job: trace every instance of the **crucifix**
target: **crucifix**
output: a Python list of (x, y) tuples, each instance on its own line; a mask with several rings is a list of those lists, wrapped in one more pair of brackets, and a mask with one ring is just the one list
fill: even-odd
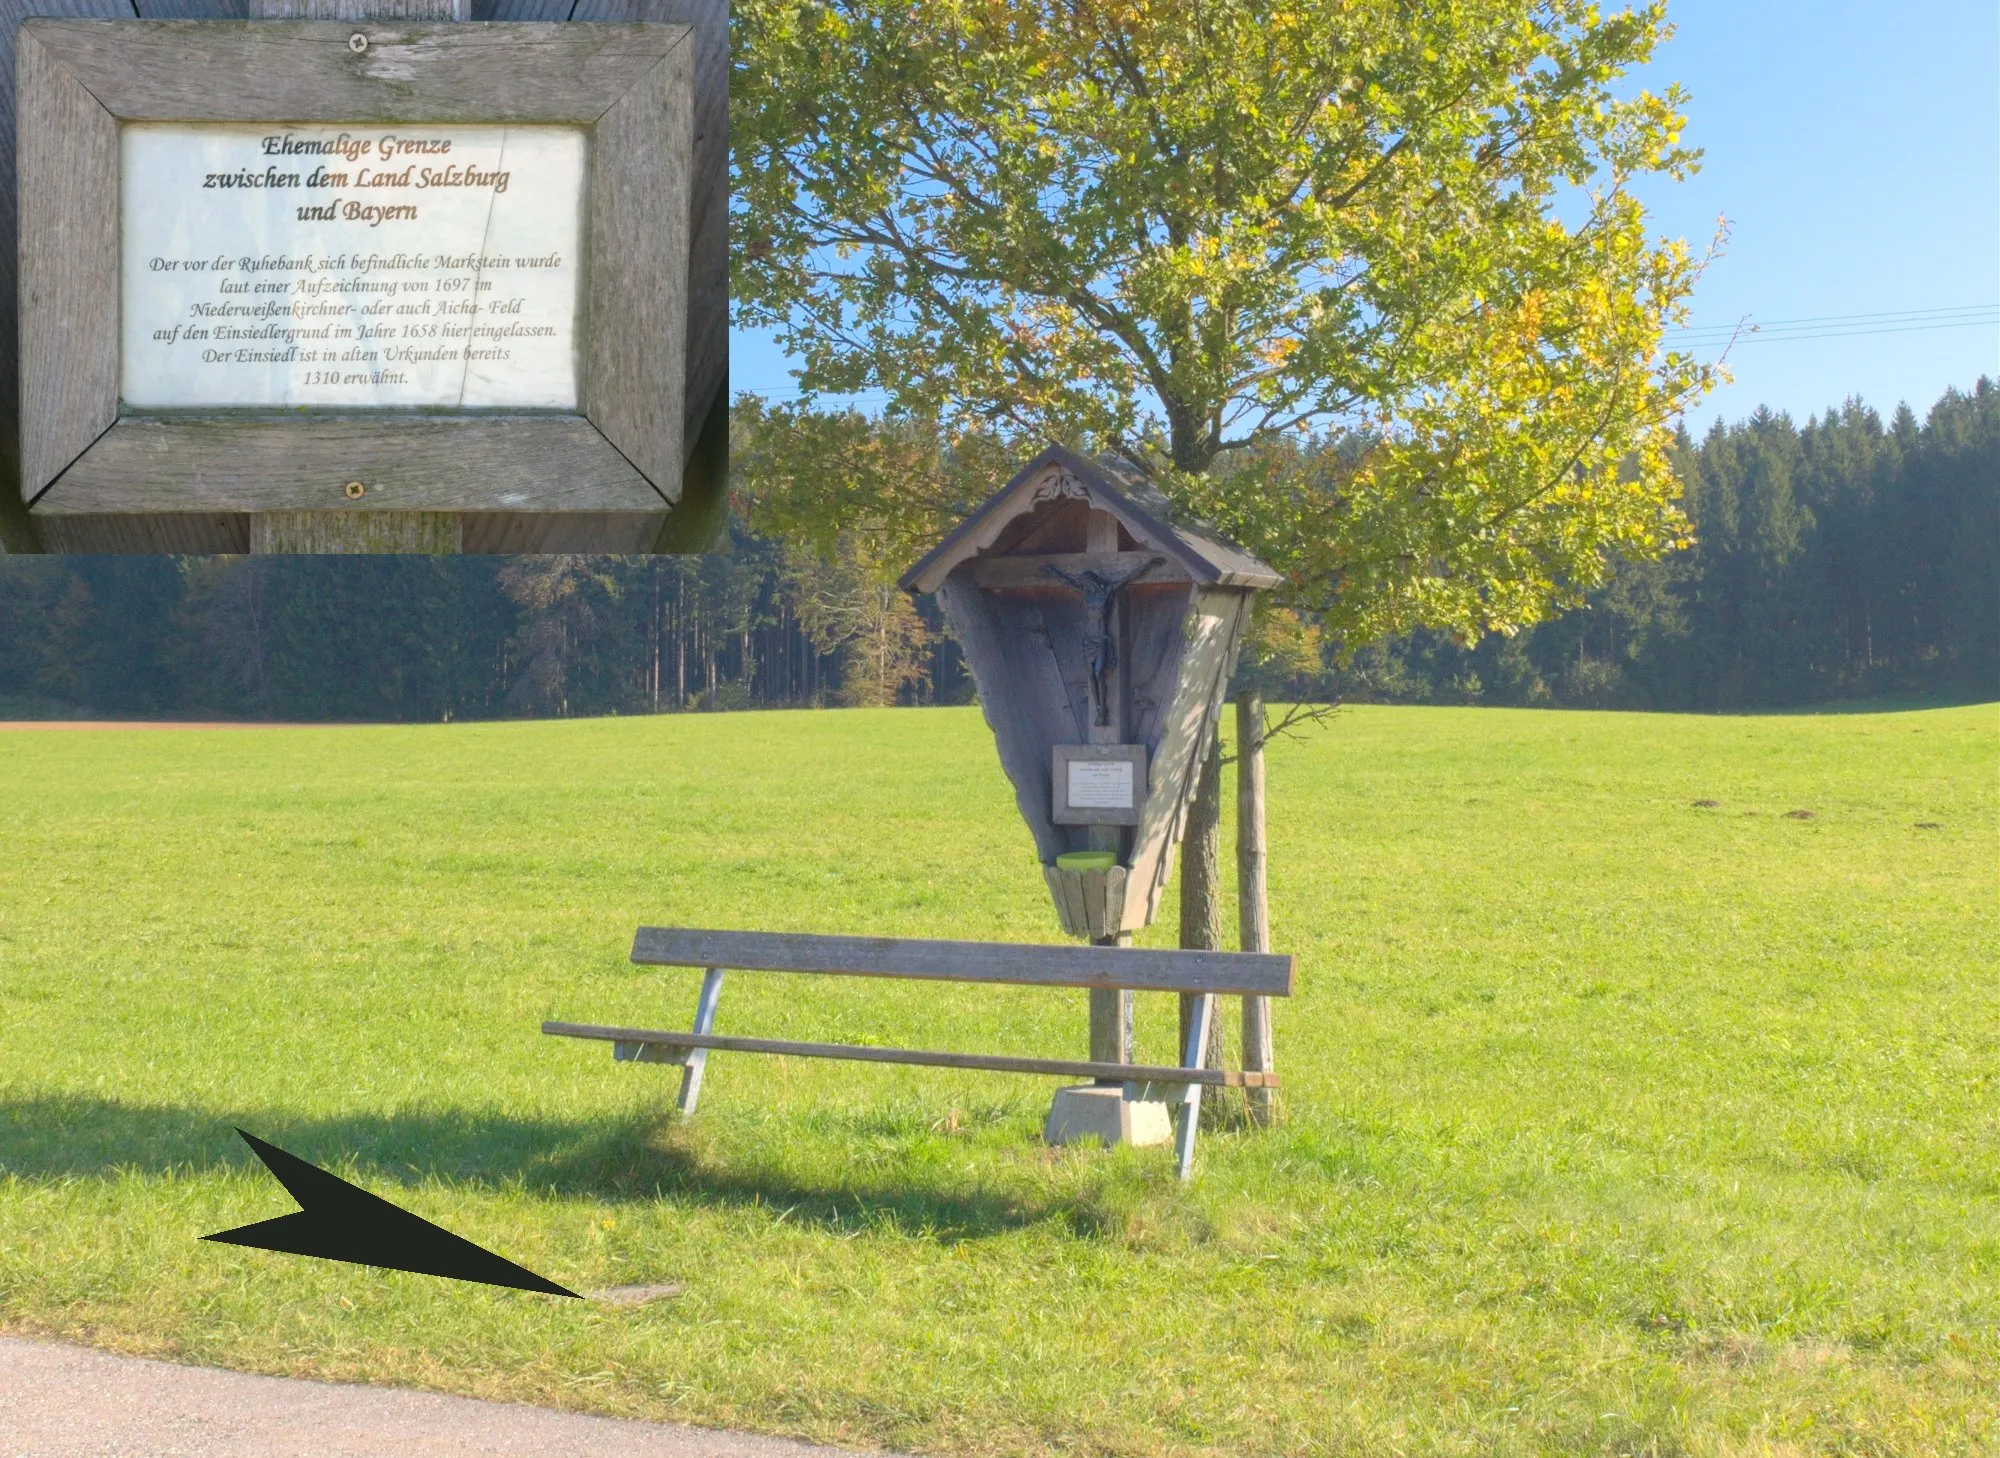
[(1089, 569), (1074, 574), (1054, 565), (1045, 565), (1044, 570), (1077, 591), (1083, 599), (1085, 617), (1082, 644), (1089, 665), (1094, 726), (1111, 726), (1110, 675), (1118, 666), (1117, 633), (1113, 617), (1120, 591), (1139, 577), (1166, 559), (1155, 556), (1114, 578)]

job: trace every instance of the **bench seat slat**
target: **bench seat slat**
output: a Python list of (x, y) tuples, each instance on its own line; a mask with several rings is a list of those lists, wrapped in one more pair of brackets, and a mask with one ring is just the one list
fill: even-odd
[(872, 976), (969, 982), (1264, 996), (1291, 995), (1294, 959), (1287, 954), (1027, 944), (643, 927), (637, 932), (630, 960), (636, 964)]
[(992, 1071), (1046, 1074), (1083, 1079), (1107, 1078), (1128, 1081), (1232, 1087), (1276, 1087), (1279, 1080), (1275, 1073), (1078, 1061), (926, 1051), (854, 1045), (829, 1044), (651, 1030), (545, 1021), (542, 1026), (544, 1034), (694, 1049), (773, 1054)]

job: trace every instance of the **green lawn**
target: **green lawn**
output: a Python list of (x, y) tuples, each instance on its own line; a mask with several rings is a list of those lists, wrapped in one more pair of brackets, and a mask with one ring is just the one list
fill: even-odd
[[(1287, 1118), (1276, 1131), (1205, 1134), (1194, 1186), (1178, 1187), (1164, 1151), (1048, 1151), (1036, 1138), (1051, 1080), (718, 1055), (697, 1121), (672, 1122), (673, 1069), (613, 1064), (607, 1047), (539, 1036), (542, 1017), (685, 1024), (698, 977), (626, 964), (638, 922), (1054, 941), (1055, 916), (975, 710), (760, 714), (444, 727), (0, 733), (0, 1327), (246, 1369), (349, 1378), (925, 1451), (977, 1454), (1971, 1454), (2000, 1450), (2000, 709), (1756, 718), (1362, 707), (1270, 757), (1274, 942), (1299, 956), (1299, 994), (1276, 1014)], [(239, 1124), (573, 1287), (680, 1281), (684, 1295), (632, 1310), (200, 1243), (195, 1236), (293, 1208), (232, 1132)], [(722, 1032), (1083, 1056), (1082, 994), (736, 975), (722, 1000)], [(1141, 1055), (1168, 1057), (1174, 1010), (1142, 1007)]]

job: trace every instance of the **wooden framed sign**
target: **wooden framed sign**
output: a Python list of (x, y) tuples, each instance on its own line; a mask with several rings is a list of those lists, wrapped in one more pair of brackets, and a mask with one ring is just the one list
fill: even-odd
[(1052, 747), (1052, 820), (1055, 825), (1137, 825), (1147, 794), (1147, 750), (1144, 744), (1060, 744)]
[(687, 25), (314, 21), (121, 21), (26, 19), (16, 34), (21, 489), (53, 550), (311, 550), (320, 524), (354, 544), (356, 523), (382, 522), (381, 550), (650, 551), (683, 478), (695, 43)]

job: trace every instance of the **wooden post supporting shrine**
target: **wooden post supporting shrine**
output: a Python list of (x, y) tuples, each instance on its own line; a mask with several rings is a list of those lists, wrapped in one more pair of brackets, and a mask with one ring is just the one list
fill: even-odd
[[(1127, 989), (1097, 989), (1090, 991), (1090, 1056), (1093, 1061), (1129, 1063), (1134, 1059), (1135, 995)], [(1125, 655), (1121, 653), (1119, 666), (1113, 670), (1106, 691), (1110, 723), (1089, 725), (1089, 743), (1122, 744), (1126, 728)], [(1091, 509), (1086, 530), (1086, 551), (1093, 554), (1115, 554), (1118, 550), (1118, 521), (1108, 510)], [(1130, 832), (1118, 824), (1089, 825), (1089, 847), (1094, 850), (1110, 850), (1123, 861)], [(1125, 637), (1124, 606), (1115, 599), (1109, 626), (1113, 643), (1122, 643)], [(1123, 930), (1093, 939), (1097, 945), (1130, 946), (1132, 933)]]

